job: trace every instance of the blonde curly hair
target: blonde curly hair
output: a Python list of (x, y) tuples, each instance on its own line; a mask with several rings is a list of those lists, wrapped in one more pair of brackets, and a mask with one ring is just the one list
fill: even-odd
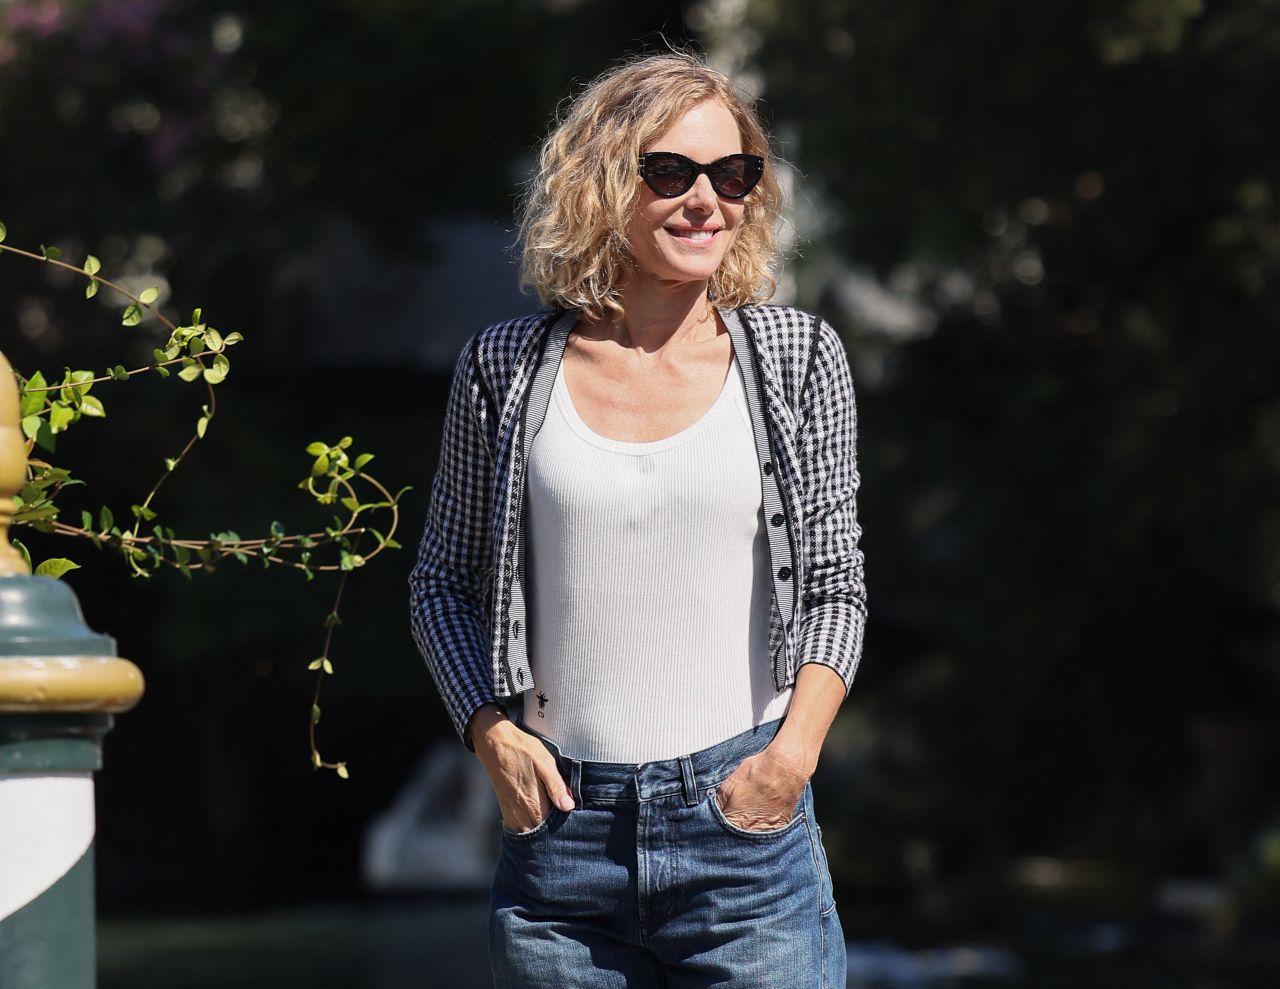
[(606, 312), (622, 315), (621, 292), (632, 261), (625, 230), (639, 195), (638, 158), (642, 150), (692, 108), (710, 99), (723, 104), (737, 121), (744, 152), (765, 157), (764, 177), (744, 201), (744, 214), (737, 235), (710, 283), (709, 290), (718, 307), (730, 308), (770, 298), (776, 288), (774, 273), (779, 255), (774, 229), (781, 209), (778, 160), (771, 154), (768, 138), (752, 106), (729, 79), (692, 54), (676, 53), (635, 58), (602, 74), (569, 103), (540, 148), (538, 171), (528, 184), (520, 213), (521, 283), (553, 307), (579, 310), (588, 321), (602, 319)]

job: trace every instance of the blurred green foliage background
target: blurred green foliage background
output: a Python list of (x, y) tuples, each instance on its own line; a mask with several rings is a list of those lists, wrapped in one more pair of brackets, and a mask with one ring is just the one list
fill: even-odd
[[(353, 432), (388, 485), (413, 484), (400, 541), (412, 547), (423, 520), (449, 369), (462, 340), (484, 324), (537, 306), (514, 293), (513, 204), (558, 101), (622, 54), (691, 43), (754, 88), (791, 170), (790, 259), (781, 295), (836, 322), (849, 344), (860, 401), (862, 496), (871, 613), (864, 665), (820, 766), (819, 797), (849, 934), (899, 923), (943, 932), (1010, 923), (1047, 904), (1109, 916), (1146, 917), (1171, 878), (1206, 880), (1219, 891), (1205, 943), (1222, 947), (1280, 913), (1280, 296), (1280, 134), (1273, 121), (1280, 66), (1280, 5), (1270, 0), (1096, 0), (943, 4), (914, 0), (741, 0), (624, 4), (593, 0), (313, 0), (309, 3), (0, 1), (0, 212), (14, 244), (57, 243), (71, 260), (92, 250), (108, 274), (160, 282), (177, 312), (199, 304), (218, 329), (245, 333), (214, 430), (160, 506), (173, 528), (260, 530), (295, 506), (308, 441)], [(412, 550), (356, 574), (335, 650), (321, 748), (352, 765), (348, 784), (307, 772), (308, 674), (332, 590), (276, 573), (230, 570), (188, 586), (174, 575), (137, 583), (105, 555), (70, 576), (93, 626), (113, 633), (151, 681), (144, 705), (118, 722), (100, 781), (102, 902), (107, 910), (244, 904), (355, 894), (358, 831), (389, 800), (425, 745), (450, 729), (407, 634), (404, 581)], [(19, 369), (104, 366), (151, 349), (154, 327), (118, 328), (111, 313), (35, 265), (0, 257), (0, 342)], [(92, 483), (86, 499), (126, 505), (190, 428), (200, 400), (178, 385), (130, 385), (113, 394), (112, 418), (67, 438), (65, 459)], [(39, 556), (69, 551), (30, 539)]]

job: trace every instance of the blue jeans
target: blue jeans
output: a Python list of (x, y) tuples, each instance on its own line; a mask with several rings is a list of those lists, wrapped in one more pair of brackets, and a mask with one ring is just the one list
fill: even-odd
[(807, 783), (789, 824), (764, 832), (745, 831), (726, 820), (715, 799), (716, 788), (744, 758), (763, 750), (782, 724), (777, 720), (685, 757), (636, 765), (586, 762), (565, 757), (553, 742), (538, 734), (555, 758), (577, 806), (569, 813), (555, 809), (533, 830), (517, 833), (503, 827), (502, 850), (492, 885), (489, 946), (497, 989), (609, 989), (626, 987), (814, 989), (845, 986), (847, 962), (826, 859), (814, 817), (812, 792)]

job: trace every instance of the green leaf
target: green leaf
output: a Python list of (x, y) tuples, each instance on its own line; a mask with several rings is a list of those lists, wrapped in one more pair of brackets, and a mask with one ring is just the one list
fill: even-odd
[(84, 272), (89, 275), (93, 275), (99, 271), (101, 266), (99, 259), (91, 254), (88, 254), (83, 267)]
[(223, 354), (219, 353), (214, 356), (211, 367), (204, 370), (203, 375), (205, 380), (210, 384), (217, 384), (222, 382), (225, 378), (229, 370), (229, 361)]
[(56, 261), (61, 259), (61, 252), (59, 248), (51, 246), (47, 247), (41, 244), (40, 250), (44, 259)]
[(319, 706), (313, 703), (312, 708), (312, 723), (317, 725), (320, 721), (321, 715), (321, 710)]
[(242, 342), (244, 338), (242, 334), (238, 332), (233, 332), (224, 337), (224, 345), (228, 347)]
[(38, 446), (51, 453), (56, 452), (56, 436), (49, 424), (48, 420), (41, 419), (38, 431), (35, 436), (35, 441)]
[(308, 664), (307, 670), (319, 670), (327, 660), (325, 657), (319, 657)]
[(403, 549), (402, 545), (393, 539), (388, 538), (383, 541), (382, 545), (386, 548), (391, 549)]
[(145, 521), (150, 521), (155, 518), (157, 513), (145, 505), (135, 505), (131, 505), (131, 510), (134, 516)]
[(26, 437), (30, 439), (35, 439), (44, 421), (39, 415), (28, 415), (23, 418), (21, 423), (23, 432)]
[(322, 761), (320, 754), (316, 751), (313, 750), (312, 755), (312, 762), (314, 767), (318, 769), (321, 765)]
[(198, 438), (203, 439), (207, 430), (207, 428), (210, 418), (208, 415), (200, 417), (197, 421), (196, 430)]
[(159, 290), (155, 287), (149, 287), (142, 292), (139, 297), (140, 304), (149, 305), (155, 302), (159, 295)]
[(32, 566), (30, 554), (24, 543), (19, 538), (11, 538), (11, 544), (22, 556), (29, 570)]
[(164, 461), (167, 471), (173, 471), (176, 467), (178, 462), (176, 458), (165, 458)]
[(142, 319), (143, 314), (141, 308), (136, 304), (131, 303), (125, 309), (122, 316), (122, 325), (129, 326), (137, 325)]
[(306, 448), (305, 452), (314, 457), (328, 452), (328, 445), (318, 441), (309, 444)]
[(98, 293), (99, 283), (95, 280), (90, 280), (85, 287), (85, 299), (92, 298)]
[(336, 767), (335, 771), (340, 778), (345, 780), (349, 778), (349, 772), (345, 762), (339, 762)]
[(224, 348), (225, 344), (221, 334), (215, 329), (211, 327), (205, 331), (203, 339), (207, 347), (216, 352), (220, 351)]
[(353, 438), (350, 436), (343, 436), (337, 445), (339, 448), (344, 450), (350, 447), (353, 442)]
[(59, 401), (53, 403), (50, 411), (49, 428), (54, 433), (62, 431), (75, 419), (75, 411), (69, 406)]
[(34, 571), (35, 576), (58, 579), (71, 570), (79, 569), (80, 565), (66, 558), (53, 558), (43, 561)]
[(35, 371), (27, 380), (21, 403), (21, 413), (25, 416), (39, 411), (43, 408), (46, 401), (46, 392), (39, 390), (47, 387), (47, 383), (41, 371)]
[(87, 395), (82, 399), (81, 408), (82, 414), (95, 417), (103, 417), (106, 415), (104, 406), (100, 399), (95, 396)]
[(358, 511), (360, 507), (358, 499), (349, 496), (344, 498), (340, 502), (344, 508), (354, 513)]
[(86, 530), (92, 530), (93, 526), (93, 521), (92, 514), (86, 510), (82, 510), (81, 515), (81, 527)]
[(182, 369), (177, 373), (181, 380), (189, 382), (196, 380), (200, 375), (202, 371), (201, 367), (194, 359), (186, 358), (183, 362)]
[(285, 529), (282, 523), (278, 521), (272, 521), (270, 525), (270, 530), (271, 536), (278, 539), (283, 537), (285, 534)]
[(193, 310), (191, 322), (194, 325), (201, 323), (202, 313), (202, 308), (197, 308)]
[(313, 477), (326, 475), (329, 469), (330, 462), (327, 455), (322, 454), (315, 459), (311, 468), (311, 474)]
[(121, 365), (118, 364), (107, 370), (113, 380), (118, 381), (127, 381), (129, 377), (127, 370)]
[(360, 470), (374, 458), (374, 455), (370, 453), (365, 453), (356, 457), (355, 461), (353, 463), (353, 468), (356, 470)]
[(322, 661), (322, 668), (327, 675), (334, 675), (334, 669), (330, 660), (325, 656)]
[(7, 235), (7, 229), (4, 224), (0, 221), (0, 242), (4, 242), (3, 241)]
[(169, 377), (171, 373), (168, 368), (161, 366), (156, 366), (154, 369), (159, 376), (163, 378)]
[(99, 518), (99, 530), (105, 532), (111, 530), (114, 526), (114, 519), (113, 514), (108, 507), (104, 506), (100, 509)]
[(323, 625), (326, 628), (341, 624), (341, 620), (337, 612), (335, 611), (326, 616)]

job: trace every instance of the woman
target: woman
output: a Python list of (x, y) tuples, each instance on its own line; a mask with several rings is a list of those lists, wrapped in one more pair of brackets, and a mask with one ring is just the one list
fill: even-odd
[(855, 410), (842, 343), (828, 325), (795, 309), (756, 304), (771, 294), (780, 193), (766, 137), (753, 111), (727, 80), (691, 55), (665, 55), (632, 61), (605, 74), (580, 94), (546, 141), (525, 207), (523, 274), (554, 311), (490, 327), (467, 343), (455, 373), (429, 516), (411, 583), (414, 632), (460, 735), (485, 765), (501, 807), (503, 848), (492, 891), (490, 954), (497, 986), (843, 986), (847, 961), (808, 781), (859, 659), (866, 606), (856, 513)]

